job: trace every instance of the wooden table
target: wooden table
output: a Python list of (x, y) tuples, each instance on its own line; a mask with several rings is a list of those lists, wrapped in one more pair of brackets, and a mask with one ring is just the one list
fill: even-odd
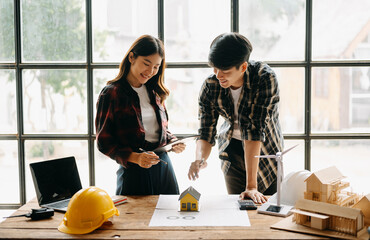
[[(88, 234), (82, 235), (72, 235), (61, 233), (57, 229), (64, 215), (63, 213), (56, 212), (52, 218), (38, 221), (32, 221), (27, 217), (9, 218), (0, 224), (0, 239), (327, 239), (322, 237), (311, 235), (271, 229), (270, 226), (275, 223), (282, 220), (282, 218), (268, 215), (259, 214), (254, 210), (248, 210), (251, 226), (249, 227), (148, 227), (159, 196), (129, 196), (127, 203), (117, 206), (120, 212), (120, 216), (114, 216), (113, 225), (104, 225), (100, 228)], [(39, 208), (36, 200), (32, 200), (17, 210), (13, 215), (23, 214), (28, 212), (33, 208)]]

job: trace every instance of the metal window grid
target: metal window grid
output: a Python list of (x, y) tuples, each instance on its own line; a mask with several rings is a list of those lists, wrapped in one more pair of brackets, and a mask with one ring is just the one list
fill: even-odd
[[(19, 186), (19, 204), (0, 204), (0, 209), (15, 209), (26, 203), (25, 162), (25, 154), (24, 144), (25, 140), (88, 140), (89, 181), (90, 186), (95, 184), (94, 147), (95, 136), (94, 132), (93, 99), (93, 69), (102, 69), (117, 68), (120, 64), (93, 63), (92, 52), (92, 4), (91, 0), (85, 0), (86, 8), (86, 63), (22, 63), (21, 58), (22, 54), (21, 41), (21, 8), (19, 0), (14, 0), (14, 18), (15, 52), (16, 56), (15, 63), (0, 63), (0, 69), (15, 69), (16, 83), (17, 129), (17, 134), (4, 134), (0, 135), (0, 140), (16, 140), (18, 144)], [(22, 69), (87, 69), (87, 96), (88, 130), (88, 134), (24, 134), (22, 104)], [(347, 133), (339, 134), (335, 133), (319, 134), (311, 134), (311, 76), (313, 67), (370, 67), (370, 60), (362, 61), (312, 61), (312, 10), (313, 0), (306, 0), (306, 20), (305, 31), (306, 35), (305, 44), (305, 57), (304, 61), (283, 61), (267, 62), (271, 67), (300, 67), (305, 69), (305, 113), (304, 117), (305, 121), (303, 134), (284, 134), (284, 138), (290, 140), (303, 140), (305, 143), (305, 169), (310, 170), (311, 166), (311, 140), (355, 139), (370, 140), (370, 133)], [(231, 22), (230, 31), (239, 32), (239, 0), (230, 0), (231, 12)], [(180, 62), (172, 63), (170, 62), (166, 64), (168, 68), (208, 68), (207, 62)], [(164, 0), (158, 0), (158, 35), (160, 39), (164, 40)]]

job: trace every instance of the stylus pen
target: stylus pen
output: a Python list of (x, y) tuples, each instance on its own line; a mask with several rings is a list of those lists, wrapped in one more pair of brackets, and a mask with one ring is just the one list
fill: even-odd
[(200, 161), (199, 167), (203, 165), (205, 160), (204, 158), (201, 158), (201, 163)]
[[(148, 153), (149, 152), (141, 148), (138, 149), (142, 152)], [(166, 164), (167, 164), (167, 162), (161, 159), (158, 159), (161, 161)]]

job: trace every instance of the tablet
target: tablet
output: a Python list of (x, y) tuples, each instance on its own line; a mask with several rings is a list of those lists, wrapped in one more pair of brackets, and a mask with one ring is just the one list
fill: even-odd
[(192, 140), (196, 140), (200, 135), (192, 135), (182, 138), (179, 139), (173, 142), (167, 144), (167, 145), (160, 147), (157, 148), (152, 151), (154, 152), (167, 152), (172, 149), (172, 146), (181, 143), (185, 143)]

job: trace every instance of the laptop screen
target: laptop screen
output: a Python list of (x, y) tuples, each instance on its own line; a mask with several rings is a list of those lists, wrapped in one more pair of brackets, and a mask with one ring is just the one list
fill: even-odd
[(58, 201), (72, 197), (76, 192), (82, 188), (80, 179), (75, 159), (74, 157), (69, 157), (65, 158), (44, 161), (30, 164), (31, 173), (33, 178), (34, 183), (38, 201), (40, 205)]

